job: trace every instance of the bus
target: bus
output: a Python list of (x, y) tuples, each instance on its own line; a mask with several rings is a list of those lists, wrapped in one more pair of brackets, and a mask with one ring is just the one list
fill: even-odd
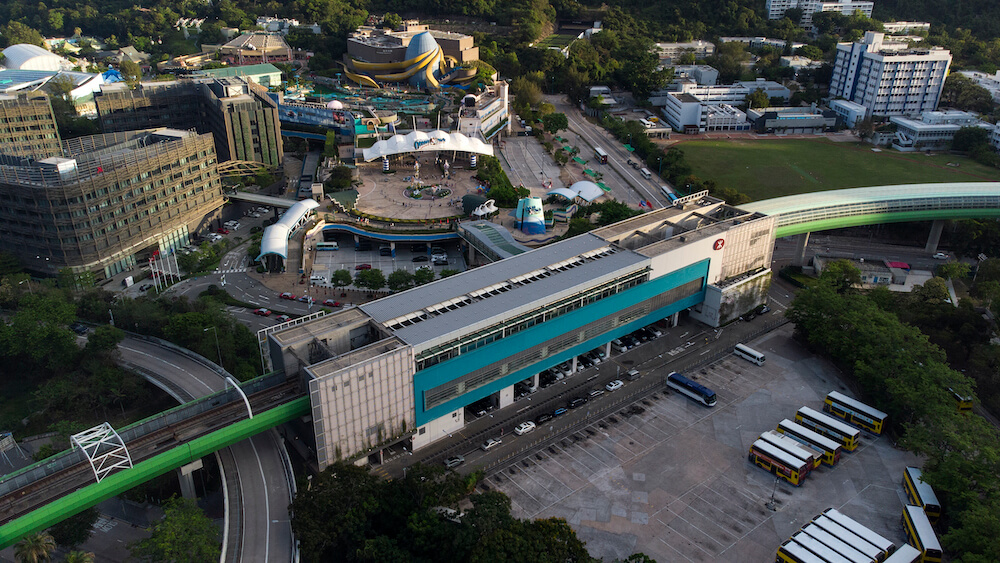
[(608, 154), (600, 147), (595, 147), (595, 155), (598, 161), (602, 164), (606, 164), (608, 161)]
[(832, 390), (825, 399), (823, 409), (828, 412), (858, 427), (877, 435), (881, 435), (887, 414), (838, 392)]
[(961, 412), (970, 412), (973, 407), (973, 396), (965, 396), (960, 394), (949, 386), (948, 390), (953, 396), (956, 402), (958, 410)]
[(670, 187), (665, 185), (660, 186), (661, 191), (666, 198), (672, 203), (678, 199), (674, 192)]
[(778, 549), (775, 560), (776, 563), (827, 563), (824, 560), (790, 538), (781, 544)]
[(339, 250), (339, 246), (338, 242), (334, 241), (324, 241), (322, 242), (317, 242), (315, 246), (317, 251), (334, 251)]
[(734, 354), (751, 362), (759, 366), (763, 365), (766, 359), (764, 354), (753, 349), (745, 345), (739, 343), (735, 345)]
[(836, 419), (804, 406), (798, 410), (795, 416), (796, 422), (818, 433), (838, 442), (848, 451), (854, 451), (859, 446), (860, 438), (860, 431)]
[(800, 530), (794, 533), (790, 538), (797, 543), (818, 556), (824, 561), (831, 563), (853, 563), (851, 560)]
[(907, 544), (903, 544), (889, 557), (882, 562), (885, 563), (918, 563), (922, 558), (922, 553), (917, 549)]
[(915, 467), (906, 467), (904, 471), (902, 484), (907, 497), (910, 503), (922, 508), (931, 522), (936, 523), (940, 516), (941, 512), (941, 506), (931, 486), (922, 480), (922, 473), (920, 469)]
[(801, 529), (801, 532), (808, 535), (847, 559), (852, 563), (871, 563), (873, 559), (867, 556), (839, 538), (827, 532), (817, 525), (810, 523)]
[(888, 553), (881, 549), (827, 517), (823, 515), (819, 515), (812, 521), (810, 525), (814, 525), (820, 528), (862, 553), (872, 561), (882, 561), (887, 557)]
[(822, 515), (828, 518), (880, 550), (884, 553), (881, 560), (888, 556), (894, 551), (895, 547), (893, 543), (887, 539), (840, 512), (834, 508), (829, 508), (824, 511)]
[(676, 372), (672, 372), (667, 376), (666, 385), (674, 390), (691, 398), (699, 402), (708, 407), (714, 406), (717, 401), (716, 393), (713, 391), (691, 380)]
[(796, 486), (800, 486), (808, 471), (808, 463), (791, 455), (763, 440), (756, 440), (750, 448), (748, 458), (751, 463), (766, 470)]
[(927, 516), (919, 506), (907, 505), (903, 508), (902, 523), (907, 537), (908, 543), (922, 553), (921, 561), (925, 563), (937, 563), (942, 561), (942, 548)]
[(830, 466), (834, 465), (839, 461), (842, 448), (840, 444), (788, 419), (784, 419), (777, 425), (777, 431), (804, 444), (820, 450), (823, 454), (821, 458), (823, 463)]
[(762, 433), (760, 438), (801, 459), (808, 461), (810, 466), (810, 471), (820, 466), (822, 462), (820, 452), (778, 432), (771, 430)]

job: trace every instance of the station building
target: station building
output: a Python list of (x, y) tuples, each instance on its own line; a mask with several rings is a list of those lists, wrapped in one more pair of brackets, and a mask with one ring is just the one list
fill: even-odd
[(539, 372), (569, 360), (575, 365), (579, 355), (644, 326), (666, 319), (674, 324), (682, 312), (711, 326), (720, 326), (764, 302), (769, 287), (774, 218), (740, 210), (702, 192), (677, 200), (674, 206), (658, 210), (362, 305), (267, 331), (262, 347), (266, 363), (292, 377), (301, 377), (310, 394), (317, 456), (321, 469), (340, 459), (363, 463), (387, 446), (401, 442), (416, 451), (464, 427), (466, 406), (487, 398), (502, 409), (513, 402), (515, 383), (537, 378)]

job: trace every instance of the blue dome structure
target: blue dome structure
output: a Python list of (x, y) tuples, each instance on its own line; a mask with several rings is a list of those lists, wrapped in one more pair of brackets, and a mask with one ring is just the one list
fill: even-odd
[[(429, 31), (424, 31), (412, 37), (407, 47), (404, 58), (406, 60), (412, 60), (426, 54), (429, 58), (420, 64), (420, 69), (411, 76), (408, 81), (410, 85), (419, 88), (426, 88), (430, 82), (427, 78), (427, 73), (431, 73), (436, 82), (440, 78), (441, 48)], [(435, 88), (438, 84), (432, 84)]]

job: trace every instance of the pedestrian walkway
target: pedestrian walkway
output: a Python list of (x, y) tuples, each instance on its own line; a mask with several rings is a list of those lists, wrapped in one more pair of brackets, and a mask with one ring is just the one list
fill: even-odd
[(240, 273), (248, 272), (248, 268), (244, 267), (240, 268), (216, 269), (213, 273), (217, 274)]

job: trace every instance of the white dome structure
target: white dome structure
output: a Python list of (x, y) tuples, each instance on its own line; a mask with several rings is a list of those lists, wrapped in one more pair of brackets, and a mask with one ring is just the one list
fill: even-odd
[(25, 70), (54, 71), (67, 70), (74, 66), (69, 61), (41, 47), (29, 44), (17, 44), (6, 48), (2, 52), (5, 58), (4, 64), (8, 69)]

